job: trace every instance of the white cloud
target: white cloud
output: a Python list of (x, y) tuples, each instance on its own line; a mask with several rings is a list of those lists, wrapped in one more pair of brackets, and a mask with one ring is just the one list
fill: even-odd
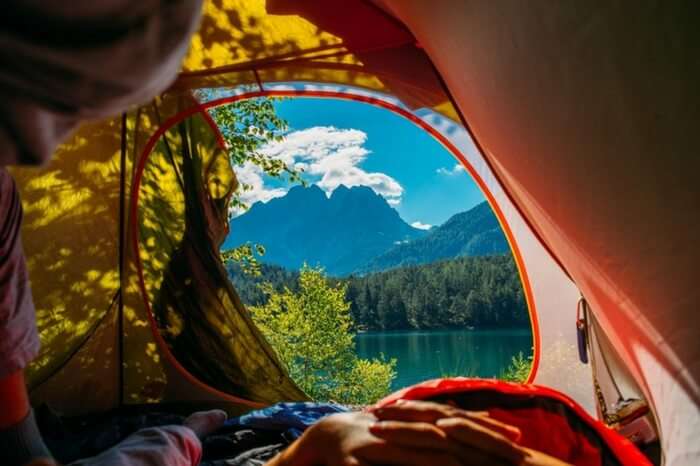
[[(252, 189), (245, 191), (239, 188), (239, 196), (241, 201), (250, 207), (257, 202), (266, 202), (274, 198), (283, 196), (287, 193), (287, 189), (281, 188), (269, 188), (265, 186), (262, 172), (259, 167), (247, 161), (243, 166), (236, 168), (235, 172), (239, 183), (249, 185)], [(239, 210), (235, 210), (230, 213), (234, 216), (240, 215), (243, 211)]]
[(418, 229), (425, 230), (432, 228), (432, 225), (428, 224), (425, 224), (419, 221), (418, 221), (411, 223), (411, 226)]
[(355, 129), (340, 129), (330, 126), (318, 126), (288, 133), (283, 141), (269, 143), (260, 150), (265, 154), (281, 160), (289, 165), (304, 169), (308, 180), (316, 184), (329, 194), (341, 184), (348, 187), (359, 186), (367, 186), (386, 199), (389, 204), (396, 205), (400, 203), (404, 188), (392, 177), (384, 173), (366, 171), (359, 166), (371, 152), (364, 147), (367, 137), (365, 132)]
[(334, 127), (318, 126), (302, 130), (290, 132), (279, 142), (272, 142), (263, 147), (260, 151), (271, 157), (278, 158), (289, 164), (293, 163), (295, 160), (301, 162), (317, 161), (340, 149), (358, 147), (366, 151), (362, 146), (366, 141), (367, 135), (360, 130), (350, 129), (343, 130)]
[(441, 175), (450, 176), (458, 175), (459, 174), (465, 172), (465, 170), (464, 166), (459, 163), (456, 163), (452, 169), (442, 167), (437, 169), (436, 172), (437, 173)]

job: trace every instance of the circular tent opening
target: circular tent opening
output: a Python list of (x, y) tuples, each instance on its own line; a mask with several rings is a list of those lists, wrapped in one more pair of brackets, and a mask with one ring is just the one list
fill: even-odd
[[(209, 191), (209, 198), (217, 203), (231, 193), (235, 180), (223, 158), (224, 138), (207, 110), (230, 103), (261, 97), (294, 97), (339, 98), (368, 103), (391, 111), (409, 120), (436, 138), (471, 174), (485, 194), (513, 250), (515, 261), (522, 277), (533, 329), (533, 364), (527, 379), (532, 382), (537, 371), (541, 350), (538, 320), (535, 315), (532, 289), (525, 272), (524, 261), (515, 241), (515, 236), (485, 177), (457, 145), (470, 144), (468, 136), (458, 125), (434, 113), (419, 115), (382, 96), (342, 91), (277, 89), (277, 90), (247, 92), (221, 97), (174, 112), (174, 116), (163, 122), (144, 147), (132, 188), (132, 220), (134, 244), (139, 252), (136, 256), (141, 288), (155, 340), (169, 364), (187, 379), (214, 395), (237, 393), (233, 401), (251, 400), (265, 403), (266, 395), (260, 387), (268, 384), (271, 377), (279, 381), (285, 379), (285, 369), (244, 312), (236, 317), (237, 323), (225, 322), (230, 316), (218, 315), (212, 325), (212, 316), (201, 315), (197, 321), (209, 323), (193, 330), (192, 322), (173, 310), (173, 302), (153, 304), (163, 295), (179, 293), (163, 293), (158, 284), (173, 282), (194, 283), (193, 277), (164, 277), (164, 270), (145, 270), (155, 264), (164, 265), (165, 261), (142, 260), (150, 257), (148, 247), (162, 251), (163, 241), (173, 246), (170, 251), (188, 255), (177, 245), (197, 243), (183, 240), (187, 233), (187, 222), (182, 223), (182, 215), (193, 214), (197, 209), (187, 205), (187, 193), (171, 195), (178, 207), (169, 206), (164, 212), (180, 217), (182, 236), (172, 234), (177, 231), (175, 217), (166, 222), (161, 199), (156, 202), (157, 208), (150, 208), (144, 201), (149, 195), (165, 189), (176, 191), (186, 185), (181, 178), (183, 174), (173, 163), (174, 149), (179, 147), (191, 155), (194, 149), (202, 150), (207, 144), (212, 155), (199, 168), (204, 171), (204, 183)], [(269, 397), (280, 399), (303, 396), (292, 381), (287, 389), (288, 393), (267, 393)], [(252, 371), (240, 370), (252, 360), (247, 356), (253, 352), (265, 354), (262, 359), (252, 358), (257, 367)], [(162, 237), (162, 229), (143, 227), (156, 224), (169, 224), (167, 238)], [(243, 307), (235, 291), (230, 298), (232, 308)], [(170, 184), (163, 181), (168, 163), (173, 166)], [(148, 188), (148, 170), (153, 170), (157, 184)], [(273, 372), (262, 379), (251, 374), (260, 374), (262, 367)], [(241, 325), (250, 334), (252, 338), (240, 338)], [(182, 346), (166, 344), (166, 340), (186, 342)], [(220, 345), (212, 352), (211, 338), (219, 341)], [(221, 241), (227, 232), (221, 231), (215, 241)], [(217, 216), (225, 215), (225, 208), (221, 205)], [(160, 161), (149, 161), (155, 151)], [(478, 156), (478, 152), (472, 148), (471, 158)], [(239, 354), (231, 358), (226, 355), (232, 351)], [(242, 348), (241, 339), (250, 346)], [(207, 219), (200, 219), (203, 225)], [(251, 383), (254, 377), (258, 383)]]
[[(240, 182), (228, 235), (221, 248), (237, 292), (289, 368), (292, 375), (314, 399), (331, 399), (357, 405), (377, 400), (359, 394), (355, 378), (382, 381), (383, 394), (432, 378), (448, 376), (503, 377), (524, 382), (530, 373), (533, 338), (521, 280), (505, 234), (483, 194), (461, 163), (424, 128), (385, 108), (350, 99), (299, 97), (268, 101), (282, 120), (277, 129), (284, 139), (255, 140), (260, 146), (235, 168)], [(234, 104), (211, 109), (215, 122), (243, 122), (248, 127), (220, 127), (227, 141), (241, 146), (241, 133), (263, 133), (264, 115), (253, 125), (248, 113), (264, 105)], [(310, 300), (310, 279), (317, 275), (326, 285), (314, 287), (333, 309), (322, 311), (322, 304)], [(268, 170), (268, 157), (300, 170), (291, 174)], [(365, 374), (350, 378), (351, 367), (364, 367)], [(359, 392), (382, 392), (366, 383)], [(336, 320), (334, 326), (326, 323), (330, 315)], [(335, 344), (332, 354), (324, 347)], [(385, 371), (393, 365), (393, 377)], [(344, 331), (346, 315), (351, 322)]]

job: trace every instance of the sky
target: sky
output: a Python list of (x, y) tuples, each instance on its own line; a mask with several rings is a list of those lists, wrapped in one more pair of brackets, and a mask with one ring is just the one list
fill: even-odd
[[(349, 187), (360, 185), (368, 186), (387, 200), (406, 222), (420, 228), (443, 224), (453, 214), (467, 210), (485, 199), (475, 182), (450, 153), (429, 134), (402, 117), (384, 109), (360, 102), (334, 99), (304, 98), (284, 99), (276, 103), (277, 113), (290, 124), (283, 142), (267, 144), (261, 151), (304, 170), (303, 178), (310, 184), (316, 184), (329, 194), (341, 183)], [(250, 205), (257, 201), (265, 202), (275, 197), (283, 196), (291, 186), (287, 183), (267, 178), (254, 166), (250, 164), (236, 170), (239, 180), (254, 187), (243, 195), (243, 200)]]

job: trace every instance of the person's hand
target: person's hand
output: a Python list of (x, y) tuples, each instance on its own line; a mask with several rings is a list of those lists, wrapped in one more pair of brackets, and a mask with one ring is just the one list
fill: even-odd
[(444, 448), (463, 465), (521, 465), (527, 453), (516, 442), (520, 437), (520, 431), (514, 427), (490, 418), (486, 412), (470, 412), (448, 405), (429, 402), (399, 400), (399, 402), (373, 411), (379, 421), (369, 428), (372, 434), (393, 444), (407, 445), (419, 441), (410, 425), (416, 423), (434, 425), (446, 436)]
[(440, 465), (445, 466), (459, 466), (463, 465), (450, 451), (447, 435), (433, 424), (419, 422), (407, 423), (402, 431), (403, 435), (393, 438), (389, 441), (373, 435), (370, 430), (371, 426), (377, 422), (377, 417), (367, 413), (346, 413), (329, 416), (313, 426), (296, 442), (266, 465), (268, 466), (358, 466), (381, 465), (412, 466)]
[(212, 410), (208, 411), (202, 411), (193, 413), (183, 421), (183, 425), (191, 429), (201, 439), (212, 433), (222, 427), (227, 418), (227, 414), (222, 410)]
[(467, 411), (448, 404), (443, 404), (432, 402), (408, 400), (399, 400), (395, 403), (373, 411), (373, 413), (379, 420), (388, 421), (421, 422), (436, 424), (439, 420), (452, 418), (465, 420), (465, 425), (473, 426), (476, 433), (484, 430), (476, 428), (480, 427), (495, 432), (509, 440), (517, 443), (521, 437), (521, 433), (518, 428), (491, 418), (487, 411)]
[(462, 465), (497, 464), (504, 464), (524, 466), (564, 466), (568, 464), (541, 452), (516, 445), (522, 436), (519, 429), (489, 417), (487, 412), (466, 411), (449, 405), (422, 401), (399, 400), (397, 403), (375, 410), (374, 414), (380, 421), (369, 428), (372, 434), (390, 442), (402, 438), (408, 438), (409, 434), (405, 429), (407, 422), (431, 423), (444, 432), (451, 441), (449, 448), (460, 460)]

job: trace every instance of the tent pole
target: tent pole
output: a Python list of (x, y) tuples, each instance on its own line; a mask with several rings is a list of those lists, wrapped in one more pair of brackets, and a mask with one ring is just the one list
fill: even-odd
[(122, 408), (124, 401), (124, 350), (123, 323), (124, 311), (123, 288), (124, 251), (125, 221), (125, 181), (127, 142), (127, 115), (123, 112), (121, 120), (121, 145), (120, 168), (120, 194), (119, 217), (119, 263), (118, 267), (119, 275), (118, 308), (117, 324), (118, 342), (118, 406)]

